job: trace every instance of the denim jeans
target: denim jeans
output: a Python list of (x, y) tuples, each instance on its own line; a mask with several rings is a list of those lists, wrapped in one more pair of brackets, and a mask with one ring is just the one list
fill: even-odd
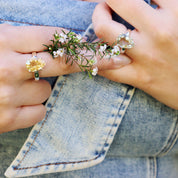
[[(178, 111), (172, 109), (162, 104), (143, 92), (130, 86), (113, 82), (99, 76), (94, 77), (92, 80), (84, 77), (82, 73), (70, 74), (72, 75), (59, 76), (56, 82), (54, 78), (48, 79), (54, 87), (50, 97), (46, 104), (47, 112), (46, 117), (40, 122), (34, 126), (27, 139), (15, 159), (14, 157), (18, 147), (18, 143), (26, 129), (0, 135), (1, 145), (2, 157), (14, 160), (6, 171), (6, 176), (11, 177), (22, 177), (43, 174), (35, 177), (46, 177), (75, 178), (82, 177), (91, 178), (97, 178), (101, 177), (108, 178), (147, 178), (145, 177), (154, 178), (175, 178), (178, 174), (178, 145), (177, 141), (178, 129)], [(90, 40), (95, 38), (93, 31), (92, 26), (88, 27), (91, 23), (91, 17), (96, 3), (92, 3), (72, 0), (41, 0), (37, 1), (31, 0), (27, 1), (19, 0), (13, 1), (7, 0), (0, 3), (1, 23), (9, 23), (13, 25), (43, 25), (63, 27), (86, 36)], [(3, 165), (6, 160), (1, 160), (0, 167)], [(9, 152), (13, 153), (8, 158)], [(117, 20), (122, 20), (117, 17)]]

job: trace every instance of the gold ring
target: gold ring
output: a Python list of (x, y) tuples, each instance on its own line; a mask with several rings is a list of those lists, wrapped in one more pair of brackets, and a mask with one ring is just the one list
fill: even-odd
[(37, 81), (39, 80), (39, 70), (43, 69), (43, 67), (47, 64), (41, 59), (43, 58), (37, 58), (37, 54), (36, 52), (32, 52), (32, 56), (28, 61), (27, 59), (26, 66), (27, 70), (30, 72), (34, 72), (34, 76), (36, 82)]

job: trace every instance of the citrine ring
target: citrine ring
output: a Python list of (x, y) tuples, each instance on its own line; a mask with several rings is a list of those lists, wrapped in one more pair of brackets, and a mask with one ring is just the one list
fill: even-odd
[(35, 81), (38, 81), (39, 79), (39, 70), (43, 69), (43, 67), (47, 64), (41, 59), (43, 58), (39, 58), (38, 59), (37, 54), (38, 53), (34, 52), (33, 51), (32, 56), (31, 58), (27, 60), (26, 65), (26, 67), (29, 72), (33, 72), (34, 74)]

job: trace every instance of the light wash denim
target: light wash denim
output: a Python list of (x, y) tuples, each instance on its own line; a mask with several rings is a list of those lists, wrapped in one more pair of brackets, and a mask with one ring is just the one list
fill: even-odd
[[(97, 76), (92, 79), (84, 78), (84, 74), (78, 73), (58, 77), (56, 83), (55, 78), (51, 79), (51, 84), (55, 84), (51, 95), (46, 104), (47, 112), (46, 117), (40, 122), (34, 126), (23, 146), (18, 154), (6, 172), (6, 177), (22, 177), (43, 174), (43, 175), (32, 177), (84, 178), (177, 178), (178, 172), (178, 145), (177, 141), (178, 129), (178, 111), (172, 109), (162, 104), (143, 92), (130, 86), (110, 81), (102, 77)], [(25, 0), (0, 0), (0, 17), (1, 23), (9, 23), (13, 25), (41, 25), (58, 26), (69, 29), (83, 35), (87, 36), (89, 41), (95, 38), (92, 27), (92, 25), (88, 28), (91, 23), (91, 17), (96, 3), (83, 2), (72, 0), (41, 0), (37, 1), (31, 0), (23, 1)], [(10, 150), (17, 149), (16, 143), (23, 133), (24, 132), (17, 131), (0, 135), (0, 150), (2, 148), (7, 157), (8, 153), (2, 143), (6, 141), (4, 138), (9, 138), (6, 147)], [(12, 140), (14, 144), (8, 147)], [(5, 156), (1, 164), (5, 161)], [(13, 141), (14, 136), (17, 140)], [(11, 158), (13, 160), (14, 153)], [(118, 20), (123, 22), (120, 18)]]

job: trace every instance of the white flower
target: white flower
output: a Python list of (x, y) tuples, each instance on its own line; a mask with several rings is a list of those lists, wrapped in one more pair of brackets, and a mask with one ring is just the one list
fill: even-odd
[(120, 54), (120, 50), (119, 46), (116, 45), (116, 47), (115, 45), (111, 51), (111, 56), (116, 56)]
[(93, 77), (94, 75), (95, 77), (98, 72), (98, 68), (96, 66), (95, 68), (93, 68), (92, 73)]
[(58, 57), (57, 51), (53, 51), (53, 55), (55, 59), (56, 58)]
[(81, 41), (82, 37), (80, 34), (78, 35), (76, 35), (76, 38), (79, 40), (77, 41)]
[(64, 53), (64, 48), (59, 48), (56, 53), (57, 53), (57, 55), (62, 57)]
[(63, 33), (61, 33), (59, 37), (59, 42), (64, 43), (66, 41), (67, 37), (67, 35)]
[(115, 53), (117, 53), (119, 51), (120, 53), (120, 49), (119, 46), (115, 45), (117, 46), (113, 46), (115, 47), (113, 48)]
[(100, 46), (99, 51), (100, 52), (102, 53), (103, 52), (106, 50), (107, 46), (105, 43), (103, 46)]

